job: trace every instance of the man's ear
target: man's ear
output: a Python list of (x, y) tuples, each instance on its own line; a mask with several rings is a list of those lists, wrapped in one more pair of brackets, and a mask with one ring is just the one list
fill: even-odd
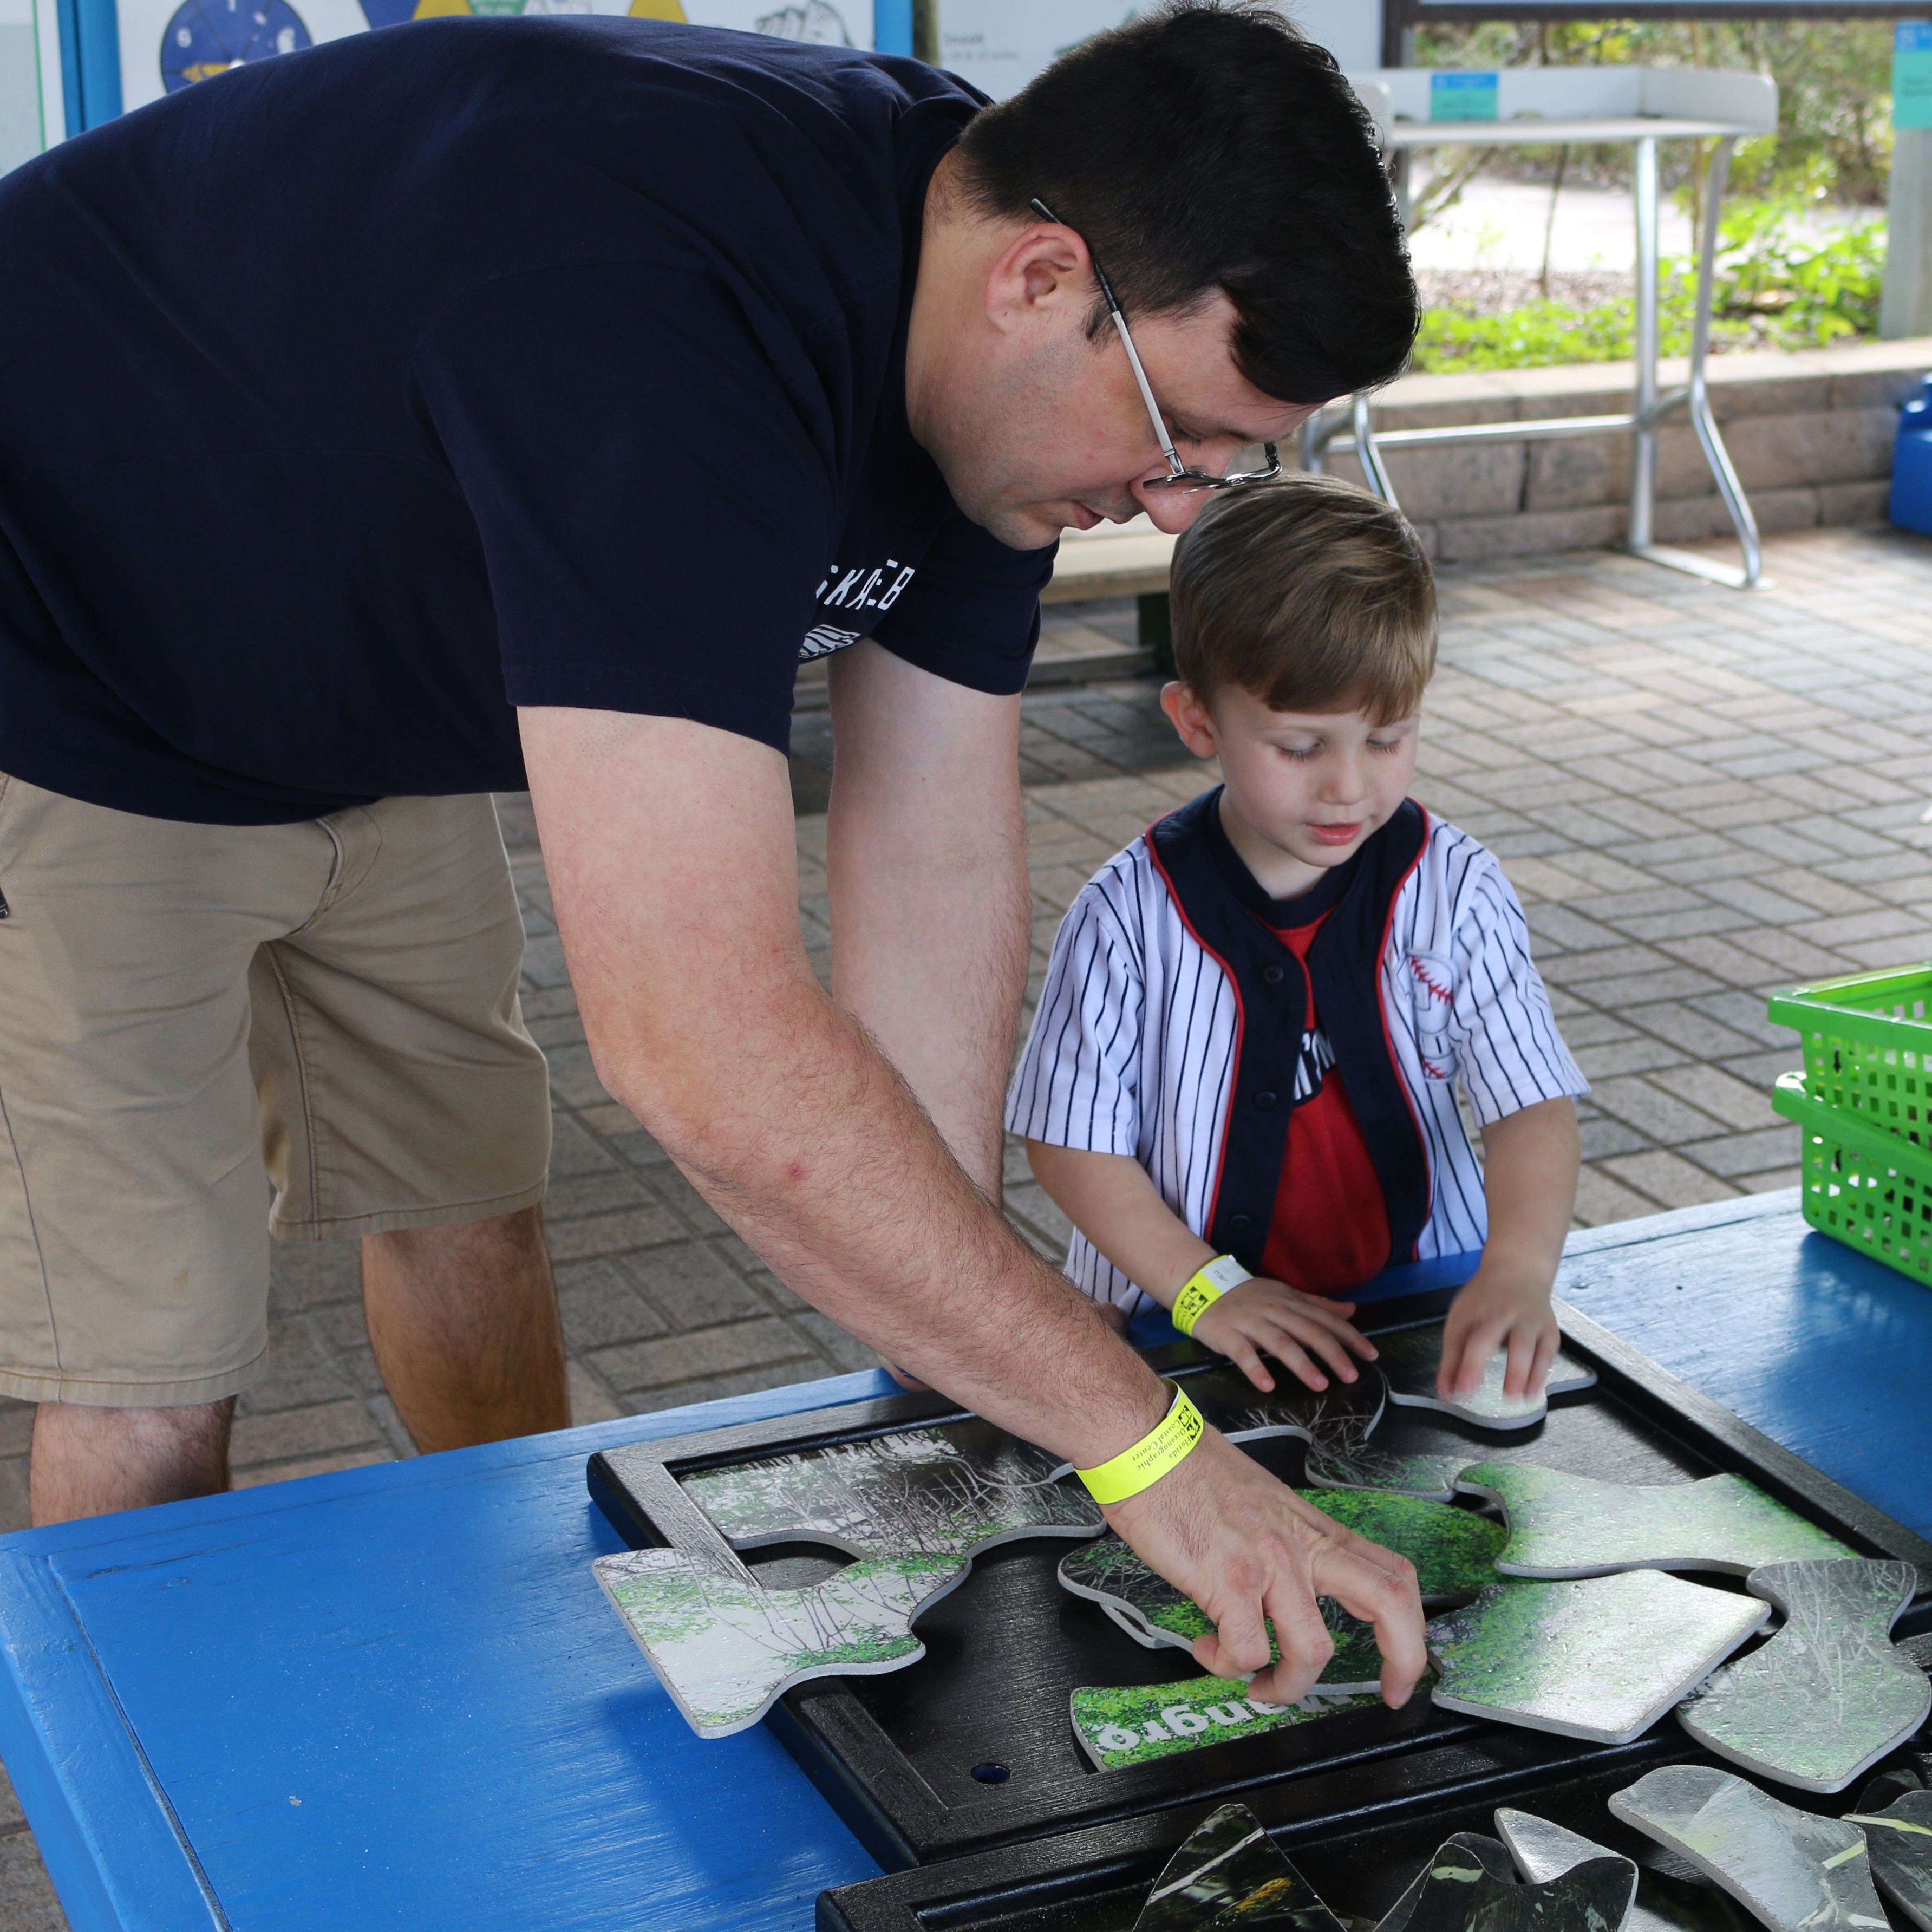
[(1085, 244), (1074, 231), (1060, 224), (1037, 220), (1022, 230), (994, 260), (988, 273), (984, 297), (988, 320), (1004, 332), (1049, 318), (1055, 321), (1070, 308), (1083, 319), (1098, 291)]
[(1160, 704), (1180, 736), (1194, 756), (1205, 760), (1217, 756), (1218, 742), (1212, 716), (1203, 700), (1192, 686), (1175, 680), (1166, 685), (1160, 694)]

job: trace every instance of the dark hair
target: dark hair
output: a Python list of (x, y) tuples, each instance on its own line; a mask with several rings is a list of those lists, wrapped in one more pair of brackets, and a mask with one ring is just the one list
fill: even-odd
[(1382, 724), (1414, 716), (1436, 664), (1437, 610), (1432, 572), (1411, 526), (1396, 507), (1334, 476), (1296, 473), (1274, 484), (1250, 486), (1212, 502), (1175, 546), (1171, 583), (1173, 649), (1178, 674), (1204, 700), (1229, 684), (1245, 688), (1275, 710), (1310, 714), (1359, 709)]
[(984, 214), (1024, 219), (1035, 196), (1084, 237), (1130, 316), (1184, 310), (1219, 287), (1239, 312), (1232, 346), (1238, 368), (1263, 394), (1282, 402), (1316, 403), (1390, 380), (1404, 365), (1420, 320), (1415, 287), (1372, 122), (1328, 53), (1273, 11), (1250, 0), (1170, 0), (1148, 14), (1076, 46), (1014, 97), (983, 110), (965, 128), (960, 142), (964, 195)]

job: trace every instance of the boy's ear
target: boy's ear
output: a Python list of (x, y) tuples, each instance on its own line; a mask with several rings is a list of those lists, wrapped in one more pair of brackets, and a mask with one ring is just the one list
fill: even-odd
[(1211, 714), (1194, 687), (1176, 680), (1164, 686), (1160, 700), (1162, 709), (1185, 745), (1196, 757), (1206, 760), (1218, 754), (1218, 742)]

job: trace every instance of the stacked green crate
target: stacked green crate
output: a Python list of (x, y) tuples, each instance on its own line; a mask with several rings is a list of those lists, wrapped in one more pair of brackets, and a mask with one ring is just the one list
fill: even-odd
[(1805, 1070), (1780, 1076), (1772, 1098), (1776, 1110), (1801, 1126), (1803, 1211), (1810, 1226), (1932, 1285), (1932, 963), (1820, 982), (1772, 997), (1768, 1010), (1773, 1022), (1797, 1028), (1802, 1040)]

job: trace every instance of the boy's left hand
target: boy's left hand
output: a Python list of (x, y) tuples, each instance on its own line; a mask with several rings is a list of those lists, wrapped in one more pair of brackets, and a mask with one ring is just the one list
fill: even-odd
[(1551, 1306), (1548, 1282), (1507, 1276), (1480, 1268), (1457, 1295), (1445, 1324), (1436, 1391), (1444, 1398), (1475, 1392), (1489, 1360), (1500, 1349), (1507, 1348), (1509, 1356), (1504, 1391), (1514, 1396), (1541, 1390), (1562, 1338)]

